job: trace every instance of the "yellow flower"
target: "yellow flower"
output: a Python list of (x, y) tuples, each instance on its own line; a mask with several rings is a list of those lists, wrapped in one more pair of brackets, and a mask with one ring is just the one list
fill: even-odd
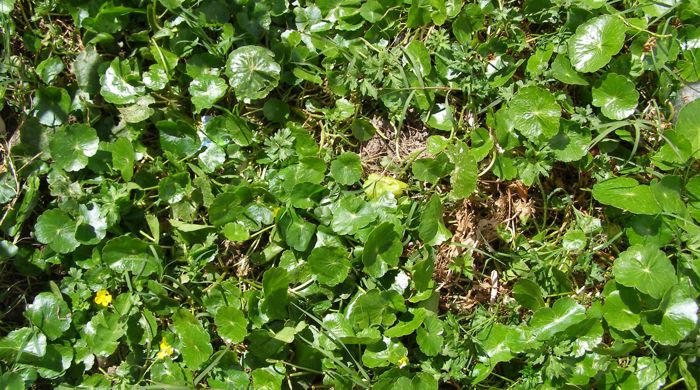
[(400, 367), (398, 368), (403, 368), (407, 366), (409, 364), (409, 360), (408, 357), (405, 356), (399, 359), (397, 365)]
[(163, 338), (160, 343), (160, 349), (158, 353), (157, 354), (157, 358), (159, 359), (163, 359), (166, 357), (170, 356), (174, 353), (174, 349), (173, 348), (168, 342), (165, 338)]
[(97, 304), (106, 307), (110, 305), (112, 301), (112, 297), (110, 293), (105, 289), (97, 291), (94, 301)]

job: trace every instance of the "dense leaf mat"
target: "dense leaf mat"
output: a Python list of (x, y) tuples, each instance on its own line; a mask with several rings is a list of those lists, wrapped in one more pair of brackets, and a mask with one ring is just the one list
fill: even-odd
[(700, 99), (700, 4), (697, 0), (478, 0), (320, 0), (151, 0), (0, 0), (1, 45), (0, 86), (4, 138), (0, 176), (0, 388), (147, 388), (298, 389), (576, 388), (615, 389), (695, 388), (700, 375), (698, 317), (700, 282)]

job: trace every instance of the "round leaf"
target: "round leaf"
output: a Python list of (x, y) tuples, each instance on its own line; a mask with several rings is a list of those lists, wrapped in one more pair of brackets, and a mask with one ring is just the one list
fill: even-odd
[(696, 99), (682, 108), (678, 116), (678, 120), (676, 124), (676, 132), (686, 138), (690, 143), (692, 147), (693, 155), (696, 156), (700, 153), (700, 99)]
[(651, 336), (652, 340), (664, 345), (676, 345), (691, 334), (696, 327), (698, 320), (698, 303), (680, 286), (676, 286), (667, 294), (661, 307), (662, 311), (661, 320), (659, 324), (657, 313), (649, 313), (646, 317), (643, 326), (644, 331)]
[(177, 310), (173, 316), (173, 331), (178, 336), (180, 343), (180, 350), (185, 366), (193, 370), (199, 369), (209, 358), (213, 352), (213, 348), (210, 342), (210, 337), (208, 333), (194, 315), (185, 309), (182, 308)]
[(338, 156), (331, 164), (331, 174), (336, 181), (340, 184), (347, 185), (351, 185), (359, 181), (362, 175), (363, 171), (360, 159), (356, 153), (351, 152), (347, 152)]
[(34, 97), (33, 106), (33, 115), (38, 119), (41, 124), (48, 126), (58, 126), (64, 123), (68, 120), (68, 115), (71, 110), (71, 99), (68, 93), (65, 89), (54, 87), (46, 87), (37, 90)]
[(612, 327), (622, 331), (634, 329), (639, 324), (640, 318), (639, 312), (640, 310), (640, 304), (635, 292), (631, 293), (627, 293), (623, 290), (615, 290), (606, 296), (605, 303), (603, 306), (603, 315), (607, 323)]
[(615, 261), (613, 267), (613, 273), (616, 279), (616, 282), (625, 286), (632, 287), (654, 298), (661, 298), (668, 289), (677, 283), (676, 274), (674, 267), (662, 251), (650, 245), (635, 245), (622, 252)]
[(510, 102), (508, 112), (513, 119), (515, 128), (521, 132), (527, 138), (534, 140), (542, 136), (550, 138), (557, 134), (559, 130), (559, 123), (561, 115), (561, 108), (557, 103), (555, 97), (548, 91), (540, 87), (530, 86), (519, 90)]
[(53, 293), (45, 292), (37, 295), (32, 304), (28, 305), (25, 314), (29, 321), (40, 329), (49, 340), (54, 340), (58, 338), (70, 327), (71, 321), (71, 314), (66, 302), (58, 298)]
[(38, 218), (34, 228), (37, 240), (42, 243), (47, 244), (55, 251), (59, 253), (69, 253), (76, 249), (80, 245), (75, 236), (77, 226), (75, 221), (67, 214), (59, 209), (52, 209), (46, 211)]
[(226, 67), (226, 73), (229, 78), (229, 82), (232, 87), (237, 98), (246, 101), (260, 99), (266, 97), (270, 91), (276, 87), (279, 81), (281, 69), (280, 65), (274, 60), (273, 53), (267, 49), (257, 46), (244, 46), (234, 50), (230, 55)]
[(101, 88), (100, 93), (108, 103), (119, 104), (128, 104), (135, 103), (138, 97), (145, 92), (144, 86), (137, 86), (130, 83), (127, 79), (130, 75), (131, 71), (126, 62), (122, 63), (119, 58), (115, 58), (100, 79)]
[(227, 88), (226, 81), (217, 76), (203, 73), (201, 73), (191, 82), (188, 90), (191, 96), (191, 100), (195, 107), (195, 112), (199, 112), (205, 109), (211, 108), (215, 103), (225, 95)]
[(532, 335), (540, 340), (547, 340), (556, 334), (564, 331), (571, 326), (585, 320), (586, 316), (584, 307), (571, 298), (561, 298), (550, 308), (541, 308), (535, 313), (530, 321), (529, 325)]
[(594, 72), (606, 65), (611, 59), (616, 54), (620, 51), (624, 43), (625, 37), (625, 27), (624, 22), (617, 17), (610, 15), (604, 15), (592, 19), (581, 25), (577, 29), (574, 35), (569, 39), (568, 44), (569, 55), (572, 64), (577, 71), (582, 72)]
[(95, 155), (98, 149), (99, 141), (96, 130), (87, 125), (77, 124), (62, 128), (57, 130), (50, 141), (50, 147), (51, 153), (57, 167), (66, 171), (77, 171), (87, 166), (88, 161), (88, 157)]
[(343, 282), (347, 277), (351, 266), (347, 251), (343, 248), (337, 247), (324, 247), (326, 246), (313, 249), (307, 260), (312, 273), (316, 275), (318, 282), (330, 286), (334, 286)]
[(238, 343), (242, 342), (247, 334), (247, 328), (248, 322), (243, 312), (236, 308), (227, 306), (225, 307), (221, 307), (216, 313), (214, 320), (217, 327), (217, 332), (226, 343)]
[(645, 185), (639, 185), (635, 179), (627, 177), (618, 177), (594, 185), (592, 191), (593, 197), (602, 204), (610, 205), (636, 214), (644, 214), (651, 215), (660, 213), (661, 209), (655, 199), (650, 187)]
[(160, 259), (154, 256), (149, 244), (138, 239), (124, 236), (109, 240), (102, 250), (102, 260), (111, 268), (115, 271), (121, 273), (129, 272), (136, 275), (147, 276), (160, 270), (161, 266)]
[(605, 76), (600, 85), (592, 89), (592, 104), (601, 108), (601, 112), (610, 119), (619, 120), (626, 118), (633, 114), (637, 106), (639, 95), (636, 89), (635, 84), (623, 76), (618, 75), (614, 73), (610, 73)]

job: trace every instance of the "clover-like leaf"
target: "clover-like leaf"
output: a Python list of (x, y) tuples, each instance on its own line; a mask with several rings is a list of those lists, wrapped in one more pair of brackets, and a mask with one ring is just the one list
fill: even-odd
[(233, 51), (229, 56), (226, 67), (226, 73), (229, 78), (229, 83), (233, 87), (234, 93), (239, 100), (247, 101), (259, 99), (266, 97), (277, 85), (279, 81), (281, 69), (280, 65), (274, 60), (274, 56), (272, 52), (265, 48), (257, 46), (243, 46)]
[(31, 323), (40, 329), (46, 335), (49, 340), (54, 340), (60, 337), (70, 327), (71, 321), (71, 314), (66, 302), (58, 298), (53, 293), (45, 292), (37, 295), (32, 304), (28, 305), (25, 314)]
[(373, 173), (368, 176), (363, 185), (364, 190), (369, 199), (375, 199), (380, 197), (383, 195), (390, 193), (397, 197), (401, 196), (408, 187), (406, 183), (388, 176), (384, 176)]
[(88, 158), (96, 154), (99, 144), (99, 140), (97, 136), (96, 130), (87, 125), (79, 124), (75, 124), (57, 130), (54, 134), (50, 141), (50, 147), (51, 153), (57, 167), (66, 171), (77, 171), (87, 166)]
[(37, 240), (42, 243), (47, 244), (55, 251), (59, 253), (69, 253), (76, 249), (80, 244), (76, 239), (75, 235), (77, 227), (76, 221), (72, 219), (69, 215), (59, 209), (51, 209), (46, 211), (38, 217), (37, 221), (34, 227)]
[(312, 273), (315, 275), (318, 282), (329, 286), (334, 286), (343, 282), (347, 277), (351, 266), (348, 253), (345, 249), (340, 247), (322, 246), (313, 249), (307, 260)]
[(543, 88), (535, 86), (530, 86), (520, 89), (509, 103), (508, 110), (510, 116), (513, 120), (515, 128), (521, 132), (527, 138), (534, 140), (542, 136), (549, 139), (558, 133), (561, 114), (561, 108), (557, 103), (555, 97), (547, 90)]
[(191, 100), (195, 107), (195, 112), (199, 112), (205, 109), (211, 108), (215, 103), (225, 95), (228, 87), (225, 80), (217, 76), (205, 73), (201, 73), (191, 81), (189, 88), (189, 92), (191, 96)]
[(603, 79), (600, 84), (592, 89), (592, 104), (601, 108), (601, 112), (610, 119), (619, 120), (626, 118), (633, 114), (637, 106), (637, 102), (639, 98), (639, 94), (636, 89), (635, 84), (623, 76), (613, 73), (608, 73)]
[(660, 299), (667, 291), (677, 283), (676, 273), (674, 268), (670, 261), (662, 251), (651, 245), (635, 245), (620, 254), (613, 264), (613, 272), (616, 282), (625, 286), (632, 287), (654, 298)]
[(624, 43), (626, 28), (624, 22), (620, 18), (610, 15), (604, 15), (592, 19), (579, 26), (573, 36), (571, 36), (568, 42), (568, 50), (570, 59), (573, 66), (578, 72), (593, 72), (598, 70), (607, 64), (611, 59), (615, 55), (620, 51)]

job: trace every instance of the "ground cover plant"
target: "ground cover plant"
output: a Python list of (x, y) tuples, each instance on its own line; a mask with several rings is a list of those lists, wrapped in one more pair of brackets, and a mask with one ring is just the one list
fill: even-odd
[(622, 389), (695, 388), (700, 377), (698, 315), (700, 284), (700, 100), (693, 100), (700, 76), (700, 2), (696, 0), (476, 0), (325, 0), (321, 1), (127, 0), (0, 0), (2, 165), (0, 171), (0, 388), (146, 388), (305, 389), (569, 388)]

